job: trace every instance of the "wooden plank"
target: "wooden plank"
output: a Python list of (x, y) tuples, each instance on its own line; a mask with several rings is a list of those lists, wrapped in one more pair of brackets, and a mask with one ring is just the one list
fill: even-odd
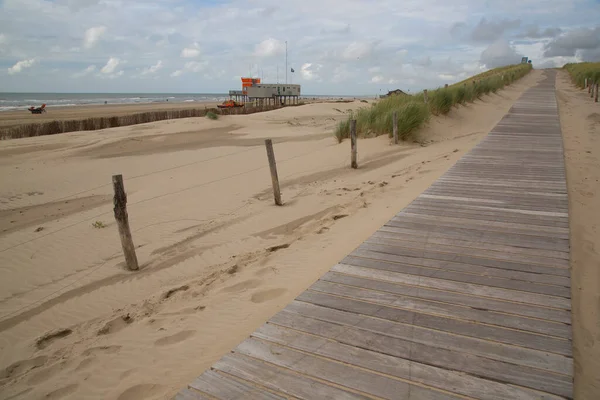
[(257, 386), (234, 379), (231, 377), (213, 370), (208, 370), (189, 385), (192, 388), (220, 399), (237, 399), (242, 400), (247, 399), (284, 400), (286, 397), (279, 396), (265, 390)]
[(529, 235), (524, 235), (514, 234), (509, 236), (502, 234), (498, 234), (491, 232), (479, 231), (471, 229), (459, 228), (436, 227), (434, 226), (410, 223), (396, 224), (391, 224), (387, 223), (379, 230), (382, 231), (400, 233), (412, 235), (419, 235), (427, 237), (436, 237), (471, 241), (519, 247), (527, 249), (550, 250), (555, 250), (565, 252), (569, 252), (569, 240), (538, 237), (533, 237)]
[(367, 239), (366, 243), (371, 243), (399, 247), (407, 247), (414, 250), (429, 250), (437, 252), (468, 255), (483, 258), (510, 261), (540, 265), (551, 267), (569, 268), (569, 261), (564, 259), (552, 258), (519, 254), (502, 252), (491, 250), (472, 248), (466, 247), (450, 246), (427, 242), (422, 242), (418, 244), (414, 244), (414, 242), (405, 242), (401, 240), (372, 236)]
[[(358, 316), (367, 316), (439, 330), (465, 336), (469, 336), (546, 351), (569, 356), (572, 354), (571, 344), (569, 340), (523, 331), (476, 323), (475, 321), (467, 321), (455, 319), (449, 317), (424, 314), (392, 307), (339, 297), (321, 292), (306, 291), (294, 302), (287, 306), (286, 310), (300, 313), (304, 315), (306, 307), (312, 307), (314, 311), (307, 315), (315, 317), (316, 309), (326, 308), (354, 314)], [(327, 314), (326, 318), (333, 318), (331, 314)], [(330, 320), (337, 323), (335, 318)]]
[[(370, 263), (369, 267), (356, 266), (345, 264), (337, 264), (330, 271), (372, 279), (377, 279), (402, 284), (470, 294), (474, 295), (519, 303), (533, 304), (558, 309), (569, 310), (571, 305), (570, 299), (563, 297), (500, 288), (483, 285), (443, 279), (434, 278), (421, 275), (413, 275), (394, 271), (394, 264), (378, 263)], [(391, 270), (383, 269), (389, 265)], [(371, 265), (378, 268), (372, 268)]]
[(455, 305), (405, 297), (388, 293), (330, 283), (325, 281), (318, 281), (308, 289), (341, 297), (404, 309), (409, 311), (464, 320), (516, 329), (553, 336), (565, 339), (571, 339), (571, 325), (494, 312), (490, 310), (465, 307)]
[[(472, 354), (490, 359), (570, 376), (572, 375), (573, 367), (572, 358), (561, 355), (494, 342), (466, 336), (460, 336), (437, 330), (418, 327), (410, 324), (401, 324), (374, 318), (361, 318), (359, 322), (352, 318), (348, 319), (356, 322), (354, 324), (346, 323), (344, 329), (339, 329), (339, 320), (341, 316), (337, 314), (337, 321), (334, 325), (331, 318), (324, 320), (289, 312), (281, 311), (268, 322), (315, 334), (319, 334), (321, 325), (333, 326), (333, 332), (331, 338), (338, 340), (343, 333), (352, 330), (359, 336), (372, 332), (400, 339), (406, 342), (417, 343), (431, 347)], [(335, 310), (331, 310), (332, 315)]]
[(213, 368), (239, 378), (267, 388), (276, 391), (282, 392), (288, 395), (303, 399), (309, 400), (323, 398), (357, 400), (355, 399), (365, 400), (370, 399), (363, 395), (355, 393), (325, 384), (317, 380), (311, 379), (304, 375), (290, 372), (286, 370), (264, 362), (238, 354), (234, 353), (226, 355), (214, 364)]
[(569, 311), (550, 308), (526, 304), (519, 304), (517, 307), (514, 302), (492, 299), (479, 296), (413, 286), (405, 285), (370, 279), (334, 272), (328, 272), (320, 280), (351, 286), (392, 293), (398, 295), (413, 297), (439, 302), (466, 306), (477, 309), (484, 309), (496, 311), (504, 313), (524, 316), (542, 319), (569, 324), (571, 323), (571, 316)]
[(531, 399), (538, 399), (540, 394), (530, 390), (515, 386), (511, 386), (462, 373), (412, 361), (407, 359), (395, 357), (368, 349), (357, 348), (328, 338), (314, 336), (273, 324), (265, 324), (255, 332), (252, 336), (268, 341), (354, 365), (396, 377), (409, 380), (478, 399), (503, 400), (508, 398)]
[(190, 389), (186, 388), (177, 393), (174, 399), (175, 400), (211, 400), (207, 397), (206, 397), (202, 394), (192, 389)]
[[(567, 287), (534, 283), (511, 279), (483, 275), (471, 273), (465, 273), (409, 265), (390, 262), (374, 258), (369, 258), (348, 256), (340, 263), (358, 267), (362, 267), (425, 278), (423, 285), (430, 283), (427, 279), (431, 278), (453, 282), (455, 282), (461, 286), (460, 283), (479, 285), (485, 287), (496, 288), (500, 288), (499, 293), (505, 293), (512, 294), (512, 292), (507, 292), (502, 289), (568, 298), (570, 298), (571, 290)], [(466, 287), (460, 287), (459, 291), (465, 293)], [(509, 297), (512, 301), (516, 301), (514, 297)], [(442, 289), (449, 290), (449, 286)], [(487, 297), (493, 297), (495, 296), (484, 295)]]
[(509, 279), (568, 287), (570, 287), (570, 280), (568, 276), (564, 276), (544, 274), (502, 269), (477, 265), (426, 259), (420, 259), (379, 252), (358, 248), (347, 257), (356, 257), (372, 259), (406, 265), (422, 266), (422, 267), (452, 271), (462, 272)]
[[(359, 246), (359, 250), (368, 250), (383, 253), (415, 258), (419, 259), (424, 258), (435, 260), (477, 265), (488, 267), (511, 270), (534, 272), (545, 274), (565, 276), (569, 276), (569, 270), (566, 268), (554, 267), (550, 267), (539, 265), (488, 259), (484, 258), (459, 254), (454, 254), (430, 251), (428, 250), (413, 250), (401, 247), (383, 245), (366, 242)], [(413, 264), (418, 261), (413, 262), (408, 263)]]
[[(555, 258), (568, 260), (570, 256), (568, 252), (562, 251), (544, 250), (499, 244), (490, 243), (478, 241), (449, 238), (438, 235), (433, 236), (424, 234), (423, 235), (415, 234), (411, 234), (392, 231), (389, 230), (394, 228), (384, 227), (371, 236), (388, 239), (392, 239), (407, 242), (421, 243), (425, 240), (429, 243), (459, 247), (468, 247), (486, 250), (490, 250), (516, 254), (521, 254), (535, 256), (544, 256), (548, 258)], [(423, 236), (427, 236), (426, 240)]]
[[(549, 374), (537, 369), (499, 361), (463, 352), (457, 352), (441, 347), (432, 347), (386, 335), (346, 326), (342, 326), (319, 320), (294, 318), (288, 320), (287, 325), (278, 313), (277, 317), (281, 322), (276, 324), (315, 335), (334, 339), (338, 342), (384, 354), (442, 368), (451, 369), (502, 382), (511, 382), (526, 387), (561, 395), (568, 393), (571, 388), (571, 377), (559, 374)], [(407, 398), (398, 394), (396, 398)]]
[(389, 377), (345, 364), (336, 362), (272, 343), (262, 341), (255, 338), (250, 338), (241, 343), (235, 350), (235, 352), (283, 367), (310, 376), (381, 398), (386, 399), (410, 398), (415, 399), (459, 399), (459, 397), (446, 392), (437, 391), (433, 389), (410, 384), (401, 380), (396, 380)]

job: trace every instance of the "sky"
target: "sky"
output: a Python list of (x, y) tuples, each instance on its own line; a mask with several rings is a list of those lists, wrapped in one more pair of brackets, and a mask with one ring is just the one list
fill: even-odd
[(120, 92), (143, 93), (223, 93), (241, 86), (240, 77), (251, 74), (269, 82), (286, 82), (285, 50), (288, 46), (287, 83), (301, 83), (303, 94), (373, 95), (398, 88), (408, 91), (416, 91), (458, 81), (491, 68), (520, 62), (522, 56), (528, 56), (536, 68), (559, 67), (568, 62), (600, 61), (600, 0), (219, 0), (0, 0), (0, 92)]

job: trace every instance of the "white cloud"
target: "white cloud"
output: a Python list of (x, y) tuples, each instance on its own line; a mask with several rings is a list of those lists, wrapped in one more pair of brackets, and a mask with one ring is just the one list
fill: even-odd
[(493, 68), (520, 63), (522, 55), (517, 53), (516, 49), (505, 40), (499, 39), (483, 51), (481, 55), (480, 62), (488, 68)]
[(384, 79), (382, 75), (375, 75), (377, 76), (373, 76), (370, 81), (372, 83), (381, 83)]
[(371, 42), (353, 42), (348, 45), (342, 53), (342, 57), (347, 60), (352, 60), (363, 59), (367, 58), (372, 55), (377, 43)]
[(177, 77), (181, 76), (184, 72), (183, 70), (177, 70), (170, 74), (171, 77)]
[(84, 35), (83, 46), (84, 48), (89, 49), (93, 47), (103, 35), (106, 31), (107, 28), (104, 26), (98, 26), (87, 29)]
[(304, 63), (301, 67), (300, 73), (302, 78), (307, 81), (318, 80), (319, 78), (318, 72), (322, 67), (322, 65), (318, 64), (308, 63)]
[(273, 38), (269, 38), (261, 42), (255, 46), (255, 50), (254, 55), (258, 57), (268, 57), (283, 54), (285, 51), (285, 43)]
[(188, 47), (184, 48), (181, 52), (181, 57), (184, 58), (195, 58), (199, 56), (200, 55), (200, 51), (198, 43), (194, 43), (193, 47)]
[(19, 61), (15, 64), (12, 67), (8, 68), (8, 73), (11, 75), (17, 74), (23, 71), (25, 69), (30, 68), (38, 61), (34, 58), (30, 59)]
[(184, 66), (185, 71), (195, 72), (199, 72), (205, 69), (205, 67), (209, 64), (205, 61), (200, 62), (194, 61), (190, 61), (192, 62), (186, 62)]
[(155, 65), (145, 68), (142, 70), (141, 75), (143, 76), (156, 74), (159, 70), (163, 68), (163, 65), (162, 60), (159, 60)]
[(101, 69), (101, 73), (106, 74), (113, 74), (115, 70), (119, 65), (121, 61), (117, 58), (111, 57), (108, 61), (106, 65)]
[(96, 70), (96, 66), (94, 65), (90, 65), (85, 69), (77, 73), (73, 74), (73, 77), (76, 78), (83, 77), (88, 75), (92, 73)]

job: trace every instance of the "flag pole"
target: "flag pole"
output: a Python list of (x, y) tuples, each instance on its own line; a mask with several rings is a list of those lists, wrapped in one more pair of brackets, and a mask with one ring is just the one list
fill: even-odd
[(286, 66), (285, 64), (286, 70), (285, 81), (286, 85), (288, 82), (287, 77), (288, 61), (288, 54), (287, 45), (287, 41), (285, 41), (286, 51), (285, 55), (286, 57)]

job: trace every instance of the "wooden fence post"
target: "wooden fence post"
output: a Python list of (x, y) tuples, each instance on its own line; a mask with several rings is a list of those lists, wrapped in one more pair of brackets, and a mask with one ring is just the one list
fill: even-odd
[(132, 271), (139, 269), (138, 262), (129, 226), (127, 208), (126, 209), (127, 197), (124, 188), (123, 179), (122, 175), (113, 175), (112, 179), (114, 191), (114, 215), (117, 222), (120, 238), (126, 262), (127, 268)]
[(587, 88), (588, 86), (588, 78), (585, 78), (584, 83), (584, 88)]
[(394, 111), (393, 114), (393, 136), (394, 144), (398, 144), (398, 115), (397, 111)]
[(590, 90), (590, 98), (593, 98), (594, 96), (594, 90), (596, 85), (592, 82), (590, 84), (591, 89)]
[(587, 83), (588, 83), (587, 89), (588, 87), (588, 93), (590, 93), (592, 84), (591, 83), (591, 79), (589, 79)]
[(274, 153), (272, 141), (271, 139), (266, 139), (265, 142), (268, 159), (270, 170), (272, 182), (274, 196), (274, 200), (276, 205), (281, 206), (282, 204), (280, 189), (278, 178), (276, 163)]
[(427, 104), (428, 102), (428, 93), (426, 88), (423, 92), (424, 96), (424, 103)]
[(600, 84), (596, 83), (595, 88), (595, 95), (594, 100), (597, 104), (598, 100), (599, 92), (598, 94), (599, 89), (599, 85)]
[(355, 121), (354, 119), (350, 121), (350, 127), (351, 149), (351, 168), (356, 169), (357, 169), (358, 165), (357, 164), (357, 146), (356, 125), (356, 119)]

